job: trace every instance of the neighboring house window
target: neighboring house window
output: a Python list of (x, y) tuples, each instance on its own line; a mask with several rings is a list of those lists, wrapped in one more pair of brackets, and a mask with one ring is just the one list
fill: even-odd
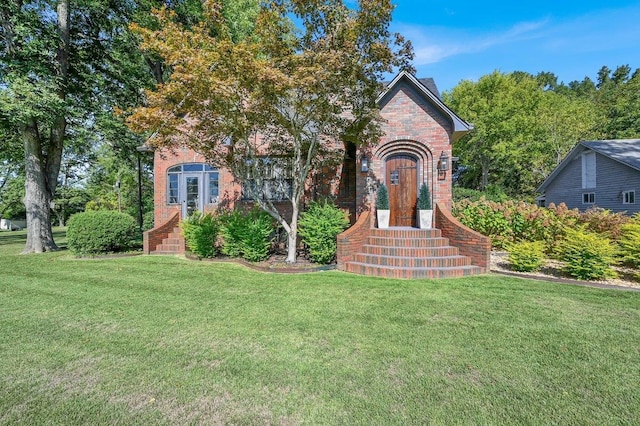
[(590, 151), (583, 154), (582, 157), (582, 189), (592, 188), (596, 188), (596, 155), (594, 151)]
[[(182, 198), (186, 197), (189, 187), (192, 191), (197, 191), (197, 194), (194, 193), (198, 198), (203, 197), (207, 204), (217, 203), (219, 194), (219, 173), (218, 169), (203, 163), (190, 163), (171, 167), (167, 171), (167, 200), (168, 204), (180, 204)], [(203, 182), (196, 187), (193, 187), (194, 179), (187, 179), (194, 176), (199, 178), (196, 182)], [(192, 183), (191, 188), (188, 182)]]
[(595, 202), (595, 193), (591, 192), (592, 193), (583, 193), (583, 204), (594, 204)]
[(623, 194), (623, 204), (635, 204), (635, 191), (624, 191)]
[(282, 201), (292, 197), (291, 159), (284, 157), (258, 157), (254, 163), (252, 160), (247, 160), (247, 170), (246, 177), (243, 183), (243, 197), (246, 199), (252, 199), (257, 198), (275, 201)]

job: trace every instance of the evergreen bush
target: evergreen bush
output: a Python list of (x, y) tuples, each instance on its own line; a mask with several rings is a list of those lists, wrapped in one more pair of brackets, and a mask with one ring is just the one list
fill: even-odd
[(226, 213), (221, 216), (221, 225), (220, 232), (223, 238), (223, 242), (221, 252), (226, 255), (233, 257), (242, 257), (247, 260), (256, 262), (266, 259), (269, 254), (274, 232), (273, 220), (267, 213), (257, 208), (255, 208), (247, 212), (235, 211)]
[(337, 247), (337, 235), (349, 226), (349, 221), (347, 215), (336, 206), (326, 201), (320, 202), (312, 202), (306, 211), (301, 214), (299, 222), (299, 234), (302, 238), (302, 242), (308, 247), (310, 259), (314, 262), (322, 264), (327, 264), (334, 260)]
[(426, 184), (423, 182), (420, 187), (418, 199), (418, 210), (431, 210), (432, 208), (431, 197), (430, 192)]
[(544, 252), (545, 246), (544, 242), (540, 241), (531, 242), (527, 241), (522, 241), (511, 245), (508, 250), (509, 256), (509, 260), (514, 270), (522, 272), (530, 272), (539, 270), (543, 264), (545, 259), (545, 254)]
[(385, 184), (380, 184), (377, 191), (376, 204), (376, 210), (389, 210), (389, 201), (388, 190)]
[(620, 257), (623, 263), (631, 267), (640, 268), (640, 223), (631, 223), (623, 225), (622, 224), (620, 237), (618, 241), (619, 251)]
[(107, 210), (99, 210), (74, 214), (68, 221), (67, 242), (69, 250), (77, 255), (92, 255), (125, 251), (133, 246), (138, 235), (138, 226), (134, 218), (128, 214)]
[(200, 212), (195, 212), (180, 224), (188, 249), (200, 258), (210, 258), (216, 256), (216, 242), (218, 237), (219, 227), (219, 220), (210, 213), (204, 214)]
[(615, 262), (615, 247), (609, 239), (584, 230), (582, 226), (577, 229), (567, 229), (565, 238), (560, 244), (560, 260), (566, 262), (565, 271), (569, 273), (572, 277), (585, 280), (596, 280), (617, 276), (611, 267)]

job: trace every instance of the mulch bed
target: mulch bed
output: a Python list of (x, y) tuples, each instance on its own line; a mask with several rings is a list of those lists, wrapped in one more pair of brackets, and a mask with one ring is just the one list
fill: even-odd
[(578, 280), (568, 277), (566, 273), (562, 270), (562, 264), (556, 261), (548, 260), (544, 266), (538, 271), (534, 272), (518, 272), (513, 270), (509, 262), (507, 253), (494, 251), (491, 255), (491, 272), (506, 275), (566, 284), (578, 285), (608, 289), (616, 289), (632, 291), (640, 291), (640, 283), (636, 277), (640, 272), (629, 268), (617, 267), (613, 269), (618, 273), (618, 277), (601, 281), (588, 281)]
[(282, 254), (274, 254), (264, 261), (258, 262), (250, 262), (243, 259), (221, 256), (209, 259), (202, 259), (187, 252), (186, 256), (188, 259), (215, 262), (228, 262), (239, 263), (252, 269), (264, 272), (283, 273), (303, 273), (316, 272), (336, 269), (337, 264), (322, 265), (316, 264), (301, 256), (297, 256), (297, 262), (294, 264), (285, 263), (286, 255)]

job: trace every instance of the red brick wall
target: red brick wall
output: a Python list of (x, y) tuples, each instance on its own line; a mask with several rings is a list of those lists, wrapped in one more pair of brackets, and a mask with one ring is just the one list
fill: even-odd
[(179, 213), (177, 213), (167, 221), (152, 229), (143, 233), (143, 250), (144, 254), (149, 254), (157, 249), (155, 248), (161, 244), (163, 239), (176, 227), (177, 227), (180, 221), (180, 217)]
[(437, 203), (435, 213), (435, 226), (441, 230), (443, 236), (449, 239), (450, 245), (457, 247), (462, 255), (472, 258), (472, 264), (483, 268), (483, 272), (488, 272), (490, 268), (491, 242), (490, 238), (479, 233), (467, 227), (458, 221), (451, 213), (448, 207), (443, 203)]
[[(167, 201), (168, 192), (167, 183), (167, 169), (173, 166), (186, 163), (207, 163), (205, 157), (196, 153), (192, 150), (184, 148), (179, 148), (172, 152), (168, 150), (156, 150), (154, 156), (154, 221), (155, 225), (160, 225), (167, 221), (176, 214), (181, 215), (181, 205), (169, 205)], [(218, 204), (205, 205), (205, 211), (214, 211), (221, 205), (232, 207), (235, 201), (240, 200), (241, 189), (230, 172), (224, 168), (219, 168), (220, 195)]]
[(443, 151), (451, 158), (451, 146), (452, 128), (450, 122), (421, 95), (406, 83), (400, 83), (386, 96), (381, 108), (381, 114), (384, 120), (383, 128), (384, 134), (378, 145), (361, 152), (360, 157), (365, 154), (371, 161), (370, 173), (358, 175), (358, 210), (362, 210), (362, 205), (372, 184), (385, 182), (385, 160), (395, 154), (410, 154), (418, 159), (418, 183), (427, 182), (435, 203), (440, 202), (450, 207), (452, 203), (451, 176), (450, 171), (446, 172), (443, 180), (438, 179), (437, 162)]
[(344, 263), (352, 260), (353, 256), (360, 251), (366, 240), (369, 235), (372, 226), (371, 219), (371, 215), (370, 211), (364, 211), (359, 217), (355, 224), (345, 231), (338, 235), (337, 240), (337, 269), (344, 270)]

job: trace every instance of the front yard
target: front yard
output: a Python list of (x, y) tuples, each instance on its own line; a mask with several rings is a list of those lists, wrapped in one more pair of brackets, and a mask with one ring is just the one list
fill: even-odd
[(290, 275), (260, 273), (238, 265), (191, 261), (175, 257), (141, 256), (79, 261), (65, 251), (40, 255), (20, 255), (24, 233), (0, 233), (0, 418), (0, 424), (184, 424), (302, 424), (488, 424), (639, 424), (640, 416), (640, 292), (595, 289), (492, 275), (437, 281), (401, 281), (367, 278), (333, 271)]

